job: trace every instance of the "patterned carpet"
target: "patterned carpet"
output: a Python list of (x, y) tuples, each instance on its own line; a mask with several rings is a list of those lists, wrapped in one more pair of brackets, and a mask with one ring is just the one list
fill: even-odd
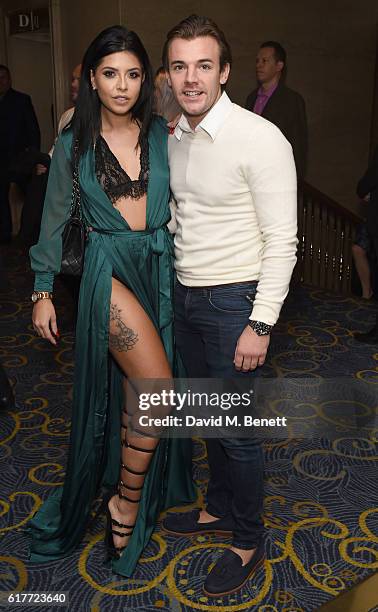
[[(73, 348), (72, 314), (66, 289), (58, 283), (56, 300), (61, 341), (56, 349), (36, 337), (30, 324), (32, 279), (23, 253), (15, 248), (4, 253), (10, 277), (10, 286), (0, 297), (0, 358), (15, 386), (17, 406), (13, 412), (0, 414), (0, 590), (69, 592), (70, 610), (107, 611), (136, 610), (145, 612), (159, 610), (182, 612), (197, 610), (279, 612), (310, 612), (369, 575), (378, 568), (378, 502), (376, 436), (360, 440), (336, 439), (266, 442), (265, 509), (267, 562), (237, 595), (212, 600), (201, 591), (204, 577), (228, 540), (219, 536), (176, 538), (164, 534), (158, 526), (131, 580), (112, 574), (103, 564), (103, 525), (100, 521), (72, 557), (47, 564), (29, 564), (25, 528), (31, 516), (63, 478), (69, 428)], [(267, 375), (319, 378), (350, 377), (362, 380), (369, 386), (378, 383), (378, 348), (360, 345), (353, 340), (352, 330), (367, 329), (373, 320), (376, 306), (358, 299), (333, 296), (306, 287), (296, 287), (289, 296), (279, 325), (274, 333), (269, 362), (265, 369)], [(194, 475), (199, 491), (199, 503), (203, 501), (208, 476), (204, 444), (199, 440), (195, 444)], [(38, 606), (28, 606), (28, 610), (40, 610)], [(7, 604), (0, 609), (11, 610), (12, 606)]]

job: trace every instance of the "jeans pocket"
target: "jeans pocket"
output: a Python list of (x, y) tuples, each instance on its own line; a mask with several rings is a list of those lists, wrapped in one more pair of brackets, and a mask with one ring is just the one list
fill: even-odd
[(256, 292), (256, 285), (251, 285), (244, 287), (234, 285), (231, 290), (229, 285), (226, 289), (218, 288), (211, 291), (209, 299), (209, 305), (215, 310), (223, 313), (234, 314), (249, 315), (251, 311)]

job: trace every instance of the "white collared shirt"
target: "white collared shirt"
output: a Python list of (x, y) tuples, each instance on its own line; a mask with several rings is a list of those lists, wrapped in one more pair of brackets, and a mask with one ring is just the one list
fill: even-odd
[(193, 131), (184, 113), (182, 114), (175, 129), (174, 134), (178, 140), (180, 140), (183, 132), (197, 132), (201, 130), (205, 131), (213, 140), (215, 140), (217, 133), (227, 116), (232, 110), (233, 104), (225, 91), (217, 102), (197, 126)]
[(224, 92), (217, 102), (194, 130), (190, 126), (186, 117), (182, 114), (168, 145), (172, 192), (175, 200), (176, 233), (175, 238), (176, 271), (179, 281), (186, 286), (208, 286), (258, 279), (258, 289), (250, 318), (270, 324), (275, 324), (287, 293), (292, 272), (296, 259), (296, 214), (297, 210), (295, 166), (291, 147), (277, 127), (263, 118), (232, 103)]

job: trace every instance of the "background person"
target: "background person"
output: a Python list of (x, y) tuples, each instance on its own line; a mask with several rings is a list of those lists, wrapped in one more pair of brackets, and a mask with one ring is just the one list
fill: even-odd
[[(362, 200), (368, 197), (367, 208), (367, 226), (374, 252), (376, 265), (378, 261), (378, 147), (376, 147), (369, 167), (358, 183), (357, 188), (357, 194)], [(365, 333), (355, 333), (354, 337), (358, 341), (370, 344), (378, 344), (378, 315), (377, 315), (375, 324), (372, 329)]]
[(357, 228), (355, 240), (352, 246), (352, 254), (356, 270), (360, 281), (362, 292), (362, 298), (368, 300), (372, 298), (373, 292), (372, 275), (370, 265), (370, 261), (372, 254), (375, 264), (375, 259), (374, 254), (371, 253), (372, 249), (372, 243), (369, 234), (366, 222), (362, 222)]
[[(24, 247), (28, 249), (37, 242), (40, 231), (40, 227), (47, 185), (50, 162), (53, 153), (56, 139), (48, 154), (43, 154), (43, 160), (33, 166), (31, 178), (26, 190), (24, 204), (22, 211), (20, 235), (20, 239)], [(58, 125), (58, 135), (71, 121), (74, 111), (79, 89), (81, 70), (81, 63), (74, 68), (72, 73), (70, 90), (73, 106), (66, 110), (60, 118)], [(75, 289), (75, 303), (77, 300), (77, 289)], [(75, 280), (68, 283), (77, 284)]]
[(164, 117), (169, 122), (170, 122), (181, 114), (180, 108), (176, 101), (168, 84), (166, 70), (161, 65), (155, 73), (154, 86), (154, 112), (158, 115)]
[[(20, 181), (18, 173), (15, 169), (19, 156), (27, 149), (33, 149), (38, 152), (40, 148), (40, 130), (30, 96), (12, 89), (11, 75), (8, 67), (0, 64), (0, 242), (10, 242), (12, 233), (12, 223), (9, 202), (9, 191), (11, 183)], [(25, 181), (22, 176), (21, 181)]]
[(259, 87), (250, 93), (246, 101), (246, 108), (262, 116), (276, 125), (282, 132), (292, 146), (298, 177), (303, 178), (305, 174), (307, 157), (308, 135), (305, 102), (299, 93), (287, 87), (284, 81), (287, 64), (286, 52), (280, 43), (273, 41), (268, 41), (261, 44), (256, 60), (256, 77)]

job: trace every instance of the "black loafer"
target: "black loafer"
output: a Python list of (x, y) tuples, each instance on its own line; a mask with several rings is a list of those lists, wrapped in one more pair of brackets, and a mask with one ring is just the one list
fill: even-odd
[(265, 558), (264, 546), (261, 542), (253, 556), (249, 562), (243, 566), (241, 557), (229, 549), (226, 550), (206, 578), (203, 589), (206, 594), (210, 596), (220, 596), (232, 594), (242, 588), (248, 580), (264, 562)]
[(190, 536), (205, 533), (215, 533), (223, 535), (228, 535), (232, 534), (233, 526), (233, 522), (231, 517), (221, 518), (211, 522), (205, 523), (198, 523), (198, 519), (200, 514), (200, 509), (196, 509), (189, 512), (183, 513), (171, 514), (164, 519), (162, 523), (163, 529), (167, 532), (174, 535), (186, 535)]

